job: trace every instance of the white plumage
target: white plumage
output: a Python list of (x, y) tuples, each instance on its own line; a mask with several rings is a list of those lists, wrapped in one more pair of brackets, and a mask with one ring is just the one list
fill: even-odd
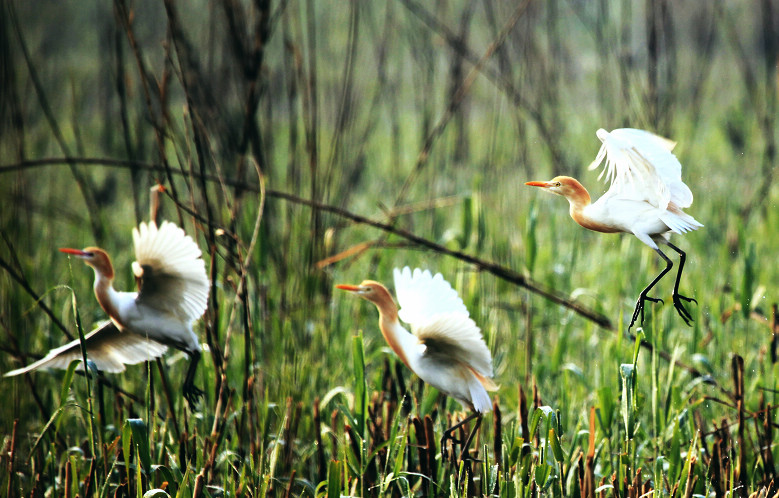
[(398, 302), (400, 319), (409, 324), (420, 323), (440, 313), (461, 313), (467, 317), (469, 313), (458, 294), (439, 272), (434, 277), (429, 270), (413, 269), (413, 273), (409, 267), (405, 267), (401, 270), (397, 268), (393, 270), (396, 296)]
[[(424, 381), (456, 399), (465, 407), (472, 408), (477, 412), (485, 412), (491, 410), (491, 401), (487, 391), (498, 389), (491, 379), (493, 375), (490, 352), (478, 327), (470, 317), (467, 309), (456, 292), (440, 273), (433, 276), (429, 270), (394, 269), (395, 288), (400, 311), (385, 287), (377, 282), (365, 281), (358, 285), (337, 285), (338, 288), (352, 292), (374, 303), (380, 312), (380, 327), (385, 338), (404, 363)], [(398, 317), (410, 325), (412, 334), (399, 323)]]
[(412, 332), (422, 344), (434, 343), (440, 348), (446, 348), (449, 359), (466, 364), (484, 377), (493, 377), (490, 352), (482, 336), (480, 329), (469, 316), (469, 312), (456, 292), (439, 272), (434, 276), (427, 270), (414, 269), (413, 274), (408, 266), (402, 270), (394, 269), (394, 276), (396, 296), (400, 307), (398, 314), (401, 320), (409, 324)]
[(673, 295), (675, 307), (687, 324), (693, 319), (681, 301), (695, 301), (678, 293), (679, 278), (685, 259), (685, 253), (668, 241), (669, 231), (682, 234), (704, 226), (682, 210), (692, 205), (693, 195), (690, 189), (681, 179), (682, 166), (672, 151), (676, 143), (643, 130), (625, 128), (609, 132), (600, 128), (596, 134), (603, 144), (589, 169), (595, 169), (603, 163), (603, 169), (599, 177), (610, 181), (610, 188), (596, 202), (592, 203), (589, 193), (576, 179), (566, 176), (558, 176), (549, 181), (535, 181), (525, 183), (565, 197), (570, 203), (570, 214), (576, 222), (588, 229), (605, 233), (624, 232), (634, 234), (637, 238), (657, 252), (666, 261), (666, 269), (640, 293), (630, 326), (634, 323), (639, 315), (643, 318), (643, 305), (646, 300), (660, 302), (657, 298), (648, 297), (647, 292), (672, 266), (670, 259), (659, 249), (659, 245), (667, 245), (681, 255), (680, 264)]
[(588, 169), (595, 169), (603, 162), (603, 169), (599, 178), (605, 176), (611, 183), (609, 190), (597, 201), (581, 210), (583, 215), (592, 219), (604, 221), (625, 231), (633, 233), (642, 241), (656, 250), (658, 241), (654, 237), (669, 231), (685, 233), (704, 226), (682, 210), (692, 204), (693, 194), (681, 178), (682, 165), (671, 151), (676, 143), (646, 131), (634, 129), (618, 129), (611, 132), (599, 128), (597, 135), (602, 142), (598, 155)]
[[(124, 372), (126, 364), (135, 364), (153, 359), (165, 353), (167, 346), (136, 334), (120, 332), (114, 323), (110, 321), (106, 321), (93, 331), (85, 335), (85, 343), (88, 353), (88, 359), (94, 362), (99, 370), (109, 373), (115, 373)], [(25, 367), (7, 372), (4, 376), (12, 376), (17, 375), (41, 368), (47, 368), (66, 369), (73, 360), (82, 360), (80, 341), (76, 339), (60, 347), (53, 349), (43, 358)]]
[[(136, 278), (143, 280), (141, 292), (138, 298), (139, 302), (162, 311), (174, 313), (183, 321), (196, 319), (203, 315), (207, 307), (209, 284), (200, 249), (191, 237), (173, 223), (164, 221), (158, 229), (154, 223), (141, 223), (138, 228), (133, 229), (133, 237), (136, 259), (132, 266)], [(155, 280), (153, 288), (148, 284), (151, 279)]]
[(605, 175), (615, 193), (632, 200), (644, 200), (653, 206), (662, 209), (667, 209), (671, 202), (678, 208), (686, 208), (692, 204), (693, 196), (691, 191), (681, 178), (682, 165), (671, 151), (675, 145), (674, 142), (646, 131), (634, 129), (617, 129), (610, 133), (603, 129), (598, 129), (597, 136), (603, 142), (598, 154), (589, 169), (595, 169), (606, 160), (599, 179)]
[[(158, 228), (154, 222), (140, 224), (133, 232), (136, 261), (131, 264), (139, 292), (118, 292), (113, 287), (114, 270), (108, 254), (100, 248), (90, 247), (83, 250), (65, 249), (61, 251), (78, 257), (95, 270), (94, 290), (97, 300), (111, 320), (86, 335), (87, 358), (101, 370), (107, 372), (122, 372), (125, 364), (133, 364), (154, 359), (162, 355), (169, 345), (184, 351), (192, 358), (184, 384), (184, 395), (192, 405), (203, 393), (194, 386), (194, 374), (200, 355), (200, 345), (191, 325), (206, 311), (209, 291), (209, 284), (200, 250), (195, 241), (173, 223), (165, 222)], [(16, 375), (40, 368), (64, 368), (72, 361), (82, 359), (79, 341), (75, 340), (51, 351), (42, 359), (26, 367), (9, 372), (5, 376)]]

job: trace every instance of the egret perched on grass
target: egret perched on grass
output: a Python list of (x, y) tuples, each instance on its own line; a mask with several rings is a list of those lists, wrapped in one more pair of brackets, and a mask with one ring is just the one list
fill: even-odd
[(683, 304), (696, 301), (679, 293), (679, 284), (686, 257), (683, 251), (668, 240), (669, 232), (686, 233), (704, 226), (682, 210), (692, 204), (693, 196), (689, 188), (681, 179), (681, 164), (672, 152), (675, 142), (642, 130), (632, 129), (617, 129), (610, 132), (600, 128), (596, 134), (603, 144), (596, 158), (588, 169), (595, 169), (605, 160), (603, 173), (612, 184), (607, 192), (593, 204), (586, 189), (576, 179), (565, 176), (558, 176), (549, 181), (533, 181), (525, 183), (565, 197), (569, 201), (571, 217), (582, 226), (593, 231), (607, 233), (624, 232), (633, 234), (641, 241), (656, 251), (667, 265), (640, 293), (629, 327), (640, 317), (643, 324), (645, 301), (663, 303), (661, 299), (651, 297), (647, 294), (653, 287), (673, 266), (672, 260), (660, 250), (659, 245), (667, 245), (681, 256), (673, 291), (673, 304), (678, 313), (688, 326), (693, 317)]
[[(496, 390), (497, 386), (491, 379), (493, 375), (491, 355), (478, 326), (470, 317), (467, 309), (457, 293), (439, 273), (433, 276), (429, 270), (394, 269), (395, 290), (400, 310), (385, 286), (375, 281), (367, 280), (358, 285), (336, 285), (338, 289), (346, 290), (375, 304), (379, 312), (379, 327), (386, 341), (403, 363), (427, 383), (459, 401), (465, 408), (474, 411), (466, 419), (445, 431), (441, 443), (441, 451), (445, 454), (445, 444), (455, 430), (477, 416), (477, 423), (463, 447), (464, 454), (481, 420), (481, 414), (491, 409), (491, 401), (487, 391)], [(399, 322), (399, 318), (410, 325), (413, 333), (408, 332)]]
[[(133, 232), (136, 260), (132, 265), (139, 292), (118, 292), (113, 288), (114, 270), (109, 255), (98, 247), (88, 247), (83, 250), (64, 248), (59, 251), (78, 257), (95, 271), (94, 291), (98, 302), (110, 319), (85, 336), (87, 359), (95, 364), (99, 370), (112, 373), (124, 371), (124, 364), (134, 364), (160, 357), (170, 345), (187, 353), (191, 359), (183, 387), (184, 396), (191, 405), (195, 404), (203, 392), (194, 385), (194, 378), (200, 357), (200, 345), (191, 325), (206, 311), (209, 292), (209, 283), (199, 247), (182, 229), (170, 222), (163, 222), (159, 228), (154, 222), (140, 224)], [(42, 368), (66, 368), (71, 361), (83, 359), (78, 339), (53, 350), (42, 359), (28, 366), (6, 373), (6, 377)]]

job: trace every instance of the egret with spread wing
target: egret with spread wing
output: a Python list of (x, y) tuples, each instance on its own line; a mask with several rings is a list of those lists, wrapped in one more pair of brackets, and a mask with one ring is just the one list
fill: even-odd
[(606, 159), (602, 175), (611, 182), (611, 186), (603, 196), (593, 203), (588, 192), (576, 179), (560, 175), (549, 181), (534, 181), (525, 183), (565, 197), (570, 203), (570, 216), (582, 226), (593, 231), (608, 233), (624, 232), (633, 234), (641, 241), (656, 251), (667, 265), (640, 294), (629, 327), (640, 317), (643, 324), (645, 302), (663, 302), (647, 294), (653, 287), (673, 266), (672, 260), (660, 250), (659, 245), (667, 245), (681, 256), (673, 292), (673, 305), (688, 326), (693, 318), (683, 303), (698, 302), (679, 293), (679, 284), (686, 257), (685, 252), (668, 241), (669, 231), (682, 234), (704, 226), (683, 210), (692, 204), (693, 196), (689, 188), (681, 179), (681, 164), (672, 152), (676, 143), (643, 130), (631, 129), (619, 129), (609, 132), (599, 128), (597, 135), (603, 145), (589, 169), (595, 169)]
[[(470, 317), (468, 311), (457, 293), (439, 273), (434, 276), (427, 270), (416, 269), (412, 271), (406, 266), (403, 270), (394, 269), (395, 288), (400, 310), (385, 286), (375, 281), (367, 280), (358, 285), (336, 285), (337, 288), (351, 292), (375, 304), (379, 312), (379, 327), (386, 341), (403, 363), (424, 381), (457, 400), (467, 409), (471, 409), (474, 413), (458, 424), (445, 431), (441, 448), (444, 453), (446, 439), (450, 439), (453, 431), (475, 417), (481, 418), (481, 414), (491, 409), (491, 401), (487, 391), (498, 389), (492, 380), (493, 373), (491, 355), (478, 327)], [(409, 324), (413, 333), (408, 332), (400, 323), (399, 318)], [(464, 454), (470, 442), (470, 437), (463, 447)], [(470, 436), (476, 432), (476, 426)]]
[[(122, 372), (125, 364), (134, 364), (154, 359), (162, 355), (170, 345), (187, 353), (191, 359), (183, 387), (184, 396), (191, 405), (195, 404), (203, 392), (194, 385), (194, 379), (200, 356), (200, 345), (191, 325), (206, 311), (209, 292), (209, 283), (199, 247), (182, 229), (170, 222), (163, 222), (160, 227), (153, 222), (148, 224), (142, 223), (133, 232), (136, 260), (132, 265), (139, 292), (120, 292), (113, 289), (114, 270), (109, 255), (101, 248), (89, 247), (82, 250), (65, 248), (59, 251), (78, 257), (95, 271), (94, 291), (98, 302), (110, 319), (85, 336), (87, 359), (95, 364), (98, 369), (107, 372)], [(6, 373), (5, 376), (17, 375), (41, 368), (66, 368), (71, 361), (83, 359), (78, 339), (54, 349), (42, 359), (28, 366)]]

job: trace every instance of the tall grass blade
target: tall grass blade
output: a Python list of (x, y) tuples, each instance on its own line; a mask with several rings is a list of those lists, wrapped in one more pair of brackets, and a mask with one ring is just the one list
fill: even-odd
[(636, 376), (636, 369), (634, 364), (622, 364), (620, 367), (620, 373), (622, 385), (621, 409), (623, 420), (626, 441), (633, 440), (635, 428), (636, 402), (635, 398)]
[(353, 365), (354, 381), (354, 418), (358, 425), (355, 429), (362, 439), (365, 437), (365, 432), (367, 424), (367, 412), (368, 400), (367, 383), (365, 375), (365, 367), (364, 344), (361, 330), (352, 340)]
[(749, 320), (752, 307), (751, 299), (754, 293), (754, 289), (756, 285), (755, 279), (756, 275), (757, 258), (754, 241), (747, 243), (744, 258), (744, 267), (742, 277), (741, 302), (741, 306), (742, 314), (745, 320)]
[(536, 233), (538, 214), (538, 209), (535, 202), (531, 201), (528, 214), (526, 219), (525, 232), (526, 259), (525, 263), (529, 273), (532, 274), (534, 270), (538, 251), (538, 245)]
[[(135, 448), (138, 461), (147, 475), (150, 475), (152, 467), (151, 462), (151, 455), (149, 449), (148, 433), (146, 423), (141, 419), (126, 419), (123, 431), (124, 436), (130, 435)], [(124, 443), (124, 449), (129, 450), (126, 440)]]
[(341, 480), (342, 470), (342, 466), (340, 462), (336, 460), (330, 462), (328, 474), (327, 487), (327, 498), (338, 498), (342, 496), (342, 484)]

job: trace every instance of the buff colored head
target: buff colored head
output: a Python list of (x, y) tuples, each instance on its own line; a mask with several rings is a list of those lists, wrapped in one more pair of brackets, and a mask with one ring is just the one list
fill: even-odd
[(545, 191), (563, 196), (569, 198), (580, 194), (583, 187), (576, 179), (566, 176), (558, 176), (548, 181), (534, 181), (526, 182), (525, 185), (543, 188)]
[(366, 280), (358, 285), (342, 284), (336, 285), (336, 288), (347, 291), (362, 298), (377, 304), (384, 301), (389, 297), (389, 293), (385, 287), (378, 282), (370, 280)]
[(69, 248), (60, 248), (59, 251), (77, 257), (93, 268), (98, 272), (109, 278), (113, 278), (114, 273), (111, 261), (109, 255), (102, 249), (95, 247), (88, 247), (82, 250)]

